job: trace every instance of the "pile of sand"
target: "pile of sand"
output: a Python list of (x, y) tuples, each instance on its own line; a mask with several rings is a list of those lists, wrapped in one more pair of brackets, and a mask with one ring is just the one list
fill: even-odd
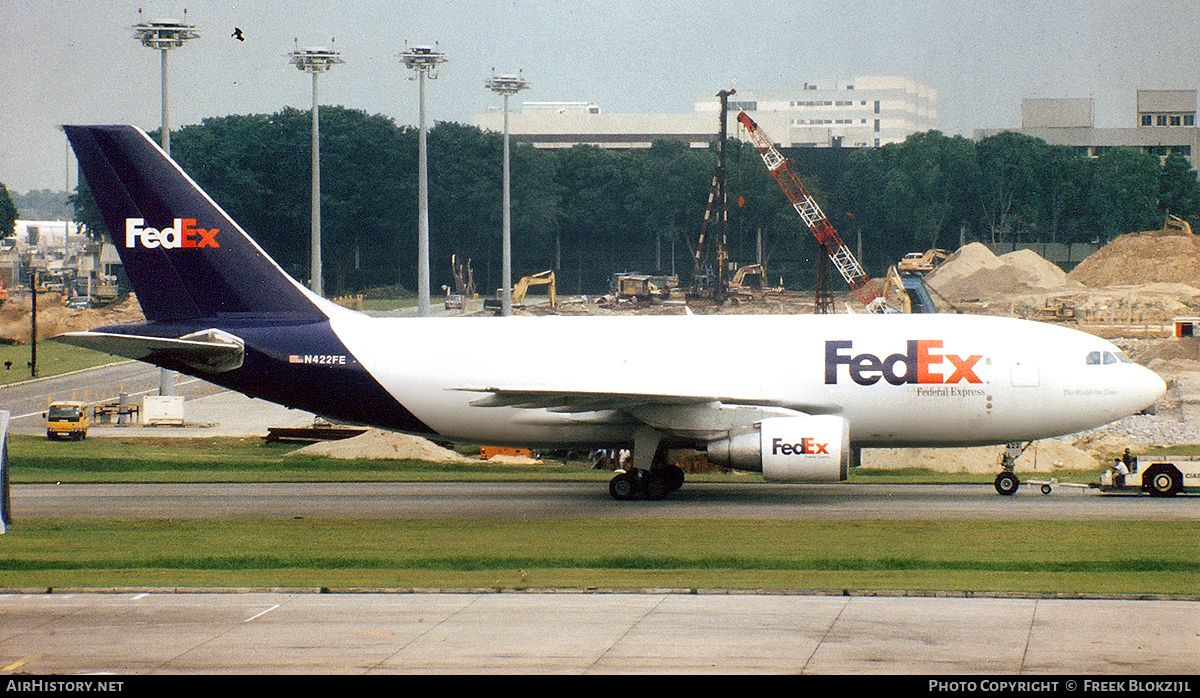
[(997, 256), (981, 243), (975, 242), (967, 245), (957, 251), (926, 278), (928, 284), (944, 297), (957, 300), (972, 300), (1014, 294), (1051, 292), (1080, 286), (1069, 281), (1064, 271), (1032, 250), (1024, 249)]
[[(38, 293), (37, 336), (40, 341), (64, 332), (85, 330), (107, 325), (139, 322), (145, 319), (133, 295), (119, 304), (104, 308), (81, 309), (66, 307), (64, 295), (57, 293)], [(0, 343), (15, 344), (29, 344), (31, 337), (31, 308), (27, 294), (14, 293), (0, 308)]]
[[(961, 448), (867, 449), (862, 450), (861, 466), (887, 470), (910, 469), (922, 469), (938, 472), (979, 474), (999, 473), (1004, 446)], [(1088, 470), (1098, 468), (1098, 458), (1066, 442), (1054, 438), (1034, 442), (1017, 461), (1015, 472), (1051, 472), (1055, 470)]]
[(315, 443), (291, 452), (287, 455), (315, 455), (347, 460), (417, 460), (444, 463), (479, 463), (479, 461), (441, 447), (421, 437), (371, 429), (357, 436), (341, 440)]
[(1158, 342), (1138, 354), (1134, 358), (1136, 362), (1162, 374), (1174, 374), (1184, 372), (1200, 371), (1200, 337), (1187, 337), (1185, 338), (1174, 338)]
[(1136, 456), (1148, 449), (1145, 445), (1123, 436), (1107, 433), (1095, 433), (1090, 435), (1079, 438), (1072, 443), (1074, 447), (1083, 451), (1095, 458), (1098, 463), (1106, 465), (1112, 461), (1114, 457), (1120, 456), (1127, 449)]
[(1184, 284), (1194, 287), (1200, 286), (1200, 236), (1163, 235), (1161, 230), (1121, 235), (1085, 259), (1068, 275), (1069, 279), (1093, 288), (1120, 285), (1138, 285), (1158, 282)]

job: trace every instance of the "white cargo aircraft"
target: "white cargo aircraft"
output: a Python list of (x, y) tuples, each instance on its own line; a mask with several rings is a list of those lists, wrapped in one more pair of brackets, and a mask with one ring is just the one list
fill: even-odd
[[(1084, 430), (1138, 412), (1164, 395), (1165, 382), (1101, 338), (1063, 327), (1015, 319), (960, 315), (881, 315), (432, 318), (372, 318), (316, 296), (289, 276), (145, 134), (132, 126), (66, 126), (66, 130), (148, 321), (60, 335), (57, 339), (182, 371), (237, 391), (341, 421), (454, 440), (545, 448), (633, 448), (632, 468), (612, 478), (612, 497), (660, 499), (683, 483), (683, 472), (664, 461), (668, 446), (705, 449), (710, 460), (736, 469), (759, 471), (772, 482), (843, 481), (862, 447), (968, 446), (1021, 442)], [(997, 490), (1010, 495), (1019, 484), (1008, 467), (997, 477)], [(558, 344), (530, 352), (529, 336), (553, 337)], [(645, 337), (674, 338), (654, 346), (624, 340)]]

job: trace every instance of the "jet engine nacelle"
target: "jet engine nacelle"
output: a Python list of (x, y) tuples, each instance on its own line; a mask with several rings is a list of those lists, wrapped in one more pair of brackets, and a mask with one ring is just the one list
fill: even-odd
[(772, 481), (809, 482), (839, 481), (847, 479), (850, 460), (849, 431), (848, 422), (840, 417), (828, 415), (777, 417), (764, 419), (752, 426), (731, 430), (727, 437), (708, 443), (708, 458), (710, 462), (737, 469), (762, 472), (765, 478)]

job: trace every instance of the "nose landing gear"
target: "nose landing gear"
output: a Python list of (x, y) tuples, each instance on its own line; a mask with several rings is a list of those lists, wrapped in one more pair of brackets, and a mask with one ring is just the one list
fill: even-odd
[(1032, 442), (1027, 442), (1023, 445), (1019, 442), (1007, 443), (1001, 459), (1002, 472), (994, 479), (994, 486), (999, 495), (1010, 496), (1016, 493), (1021, 483), (1014, 472), (1016, 461)]

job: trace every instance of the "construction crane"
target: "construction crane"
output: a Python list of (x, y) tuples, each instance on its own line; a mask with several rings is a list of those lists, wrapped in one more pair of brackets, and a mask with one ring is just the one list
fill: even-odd
[(861, 303), (873, 312), (884, 312), (885, 306), (882, 294), (829, 221), (815, 200), (792, 170), (787, 161), (770, 139), (743, 110), (737, 118), (751, 137), (768, 170), (776, 180), (786, 196), (820, 244)]
[[(718, 136), (718, 159), (698, 243), (694, 253), (694, 263), (692, 285), (689, 296), (695, 298), (710, 298), (719, 305), (727, 299), (726, 266), (728, 262), (727, 241), (727, 195), (725, 178), (726, 170), (726, 151), (728, 108), (728, 98), (736, 93), (736, 89), (718, 91), (721, 110), (719, 119), (720, 129)], [(707, 246), (714, 248), (710, 260), (705, 259)], [(710, 223), (714, 229), (710, 231)]]

